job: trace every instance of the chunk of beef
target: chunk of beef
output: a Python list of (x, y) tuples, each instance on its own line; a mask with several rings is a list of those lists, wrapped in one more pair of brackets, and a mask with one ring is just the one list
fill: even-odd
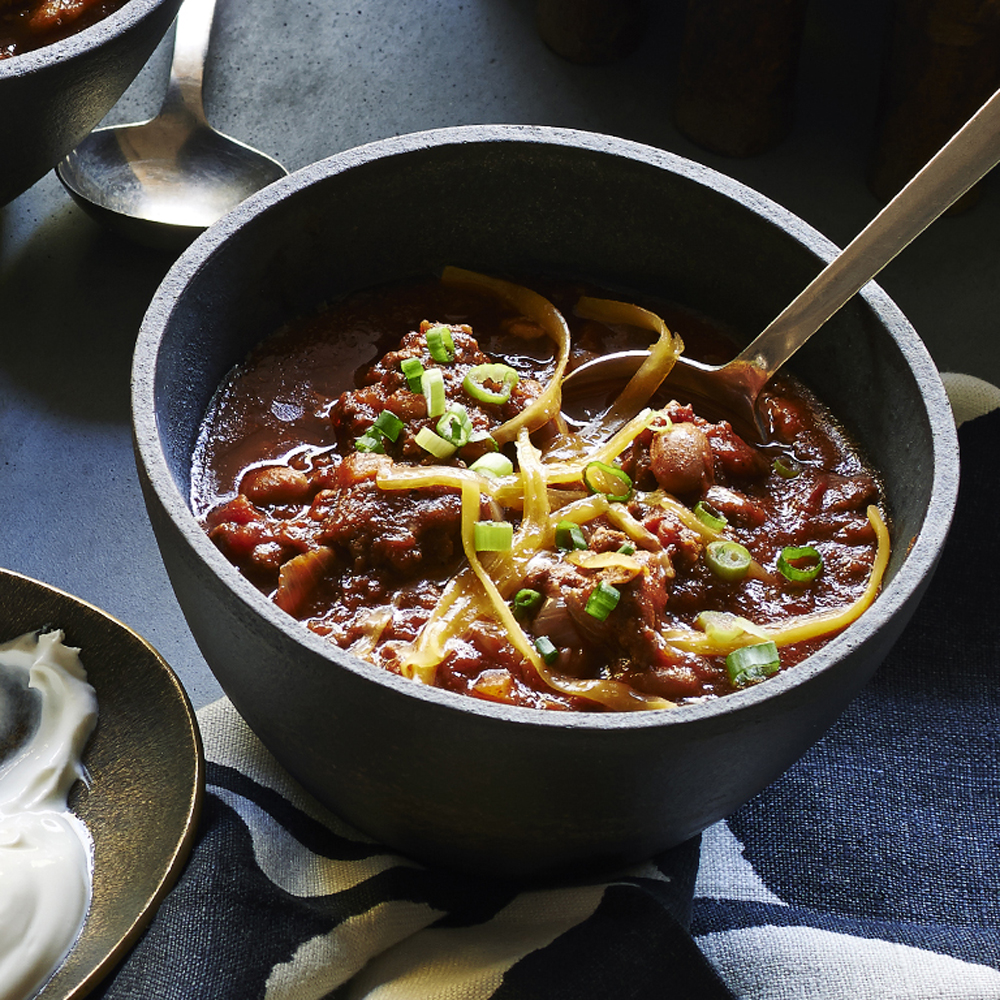
[(247, 497), (241, 494), (234, 499), (212, 511), (206, 519), (207, 534), (225, 556), (259, 587), (272, 586), (283, 563), (310, 548), (313, 544), (311, 526), (301, 521), (278, 519), (270, 517), (253, 505)]
[(304, 472), (281, 464), (275, 464), (252, 468), (245, 473), (240, 481), (239, 492), (245, 496), (254, 504), (273, 505), (308, 503), (312, 497), (313, 490), (308, 477)]
[(657, 537), (670, 561), (679, 567), (686, 568), (698, 562), (704, 547), (701, 537), (682, 523), (674, 512), (666, 508), (658, 506), (649, 506), (634, 499), (629, 505), (629, 512), (648, 530)]
[(858, 510), (868, 505), (877, 497), (878, 489), (875, 479), (867, 473), (846, 476), (831, 472), (820, 475), (810, 496), (810, 508), (815, 511), (847, 511)]
[(625, 532), (599, 524), (591, 534), (589, 540), (589, 547), (592, 551), (600, 553), (618, 551), (629, 539)]
[[(638, 552), (634, 558), (643, 563), (643, 570), (624, 583), (616, 567), (587, 571), (560, 559), (546, 557), (533, 559), (531, 573), (522, 584), (545, 594), (545, 601), (529, 627), (534, 635), (546, 635), (560, 650), (573, 650), (574, 656), (560, 660), (560, 669), (582, 676), (603, 662), (626, 659), (646, 667), (672, 663), (672, 653), (660, 635), (661, 621), (666, 607), (673, 570), (669, 559), (662, 553)], [(603, 621), (587, 611), (588, 599), (603, 578), (612, 583), (620, 592), (619, 604)], [(605, 539), (610, 542), (615, 532), (609, 529)]]
[(771, 464), (768, 456), (748, 443), (736, 433), (728, 422), (724, 421), (716, 424), (711, 424), (705, 429), (715, 461), (715, 470), (717, 478), (724, 481), (761, 479), (768, 474)]
[(758, 527), (764, 524), (767, 515), (763, 505), (758, 501), (735, 490), (716, 485), (709, 488), (705, 495), (705, 500), (731, 524), (742, 527)]
[(449, 489), (381, 490), (376, 483), (377, 470), (391, 461), (383, 455), (355, 454), (346, 457), (338, 470), (338, 488), (318, 494), (313, 505), (313, 516), (322, 522), (318, 540), (346, 556), (354, 572), (385, 571), (407, 578), (432, 575), (450, 567), (461, 554), (461, 500), (457, 493)]

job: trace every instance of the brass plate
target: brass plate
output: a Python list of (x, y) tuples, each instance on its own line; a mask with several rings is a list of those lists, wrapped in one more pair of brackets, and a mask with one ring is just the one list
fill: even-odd
[(80, 937), (60, 968), (37, 996), (42, 1000), (76, 1000), (85, 996), (123, 957), (140, 936), (185, 864), (194, 840), (204, 787), (204, 761), (199, 731), (188, 697), (170, 667), (142, 637), (100, 609), (48, 585), (0, 568), (0, 642), (30, 631), (53, 628), (63, 630), (66, 644), (80, 648), (82, 661), (98, 696), (99, 722), (83, 757), (90, 779), (89, 788), (78, 782), (70, 796), (70, 805), (86, 824), (94, 841), (94, 878), (92, 906)]

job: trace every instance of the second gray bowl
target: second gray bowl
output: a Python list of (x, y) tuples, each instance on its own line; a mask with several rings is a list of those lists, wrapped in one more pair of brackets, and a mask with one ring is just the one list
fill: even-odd
[(0, 205), (6, 204), (37, 182), (105, 117), (138, 74), (170, 26), (181, 0), (127, 0), (124, 6), (102, 20), (62, 40), (0, 61)]

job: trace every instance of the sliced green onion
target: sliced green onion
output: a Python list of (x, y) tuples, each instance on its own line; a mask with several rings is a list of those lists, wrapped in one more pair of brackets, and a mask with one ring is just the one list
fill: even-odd
[(726, 656), (726, 668), (730, 681), (736, 686), (744, 686), (758, 682), (778, 672), (780, 665), (779, 653), (775, 642), (769, 641), (762, 643), (741, 647)]
[(402, 360), (400, 366), (402, 372), (406, 378), (410, 391), (418, 393), (422, 391), (421, 377), (425, 369), (419, 358), (410, 357)]
[(437, 434), (451, 443), (457, 448), (461, 448), (470, 441), (473, 429), (472, 424), (465, 407), (460, 404), (452, 404), (447, 406), (445, 413), (441, 416), (436, 426)]
[(625, 502), (631, 498), (633, 491), (631, 478), (622, 470), (614, 466), (598, 461), (593, 461), (585, 467), (583, 477), (584, 484), (590, 493), (595, 494), (600, 493), (606, 495), (611, 502)]
[(457, 450), (455, 446), (438, 435), (429, 427), (423, 426), (415, 437), (415, 443), (438, 459), (446, 459), (452, 456)]
[(589, 596), (585, 609), (588, 614), (599, 620), (604, 621), (615, 608), (619, 602), (621, 596), (618, 589), (602, 579)]
[(728, 582), (734, 582), (742, 579), (747, 575), (752, 561), (749, 551), (737, 542), (729, 540), (717, 540), (710, 543), (705, 549), (705, 559), (712, 572), (721, 579)]
[(542, 636), (535, 639), (534, 645), (542, 659), (548, 666), (552, 664), (559, 658), (559, 652), (557, 648), (547, 636)]
[(565, 551), (588, 548), (587, 542), (579, 525), (572, 521), (563, 519), (556, 526), (555, 537), (556, 548)]
[(454, 360), (456, 352), (451, 330), (445, 326), (436, 326), (427, 330), (425, 337), (429, 354), (434, 361), (440, 364), (447, 364)]
[(697, 503), (693, 508), (693, 512), (698, 519), (709, 528), (715, 531), (720, 531), (726, 526), (728, 522), (725, 516), (706, 501), (702, 500)]
[(383, 436), (373, 429), (369, 429), (356, 439), (355, 444), (356, 451), (364, 453), (385, 453)]
[(482, 456), (471, 464), (469, 468), (473, 471), (489, 477), (501, 477), (513, 474), (513, 463), (507, 456), (499, 452), (492, 452)]
[(626, 541), (619, 547), (617, 551), (619, 554), (632, 555), (636, 552), (636, 546), (630, 541)]
[(507, 551), (512, 547), (513, 526), (510, 522), (486, 520), (477, 522), (474, 526), (474, 543), (476, 551)]
[(803, 467), (800, 462), (790, 456), (780, 455), (774, 459), (772, 466), (775, 472), (783, 478), (788, 479), (797, 477), (801, 472)]
[(428, 417), (438, 417), (444, 414), (446, 409), (446, 401), (443, 372), (439, 369), (425, 369), (421, 375), (421, 390), (426, 400)]
[(372, 429), (390, 440), (394, 442), (398, 440), (399, 435), (404, 426), (403, 422), (396, 414), (389, 410), (384, 410), (376, 417)]
[(777, 561), (777, 568), (789, 581), (799, 583), (813, 581), (820, 573), (823, 566), (822, 556), (813, 546), (802, 546), (800, 547), (785, 547), (780, 554)]
[[(489, 363), (475, 366), (469, 370), (463, 381), (463, 388), (476, 401), (500, 405), (508, 401), (512, 390), (519, 380), (518, 373), (508, 365), (497, 363)], [(495, 389), (487, 387), (487, 383), (500, 387)]]
[(541, 606), (544, 601), (544, 595), (536, 590), (528, 588), (523, 588), (516, 593), (513, 602), (513, 609), (516, 616), (520, 618), (531, 617)]

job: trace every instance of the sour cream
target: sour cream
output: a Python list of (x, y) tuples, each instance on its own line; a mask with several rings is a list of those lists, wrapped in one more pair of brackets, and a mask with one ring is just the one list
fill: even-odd
[(84, 777), (80, 756), (97, 722), (97, 699), (75, 648), (64, 645), (61, 630), (43, 634), (29, 633), (0, 646), (0, 671), (28, 677), (28, 687), (37, 691), (41, 700), (40, 720), (29, 741), (8, 761), (0, 762), (0, 1000), (25, 1000), (35, 994), (58, 968), (80, 934), (91, 901), (93, 844), (85, 825), (68, 809), (67, 798), (74, 781)]

